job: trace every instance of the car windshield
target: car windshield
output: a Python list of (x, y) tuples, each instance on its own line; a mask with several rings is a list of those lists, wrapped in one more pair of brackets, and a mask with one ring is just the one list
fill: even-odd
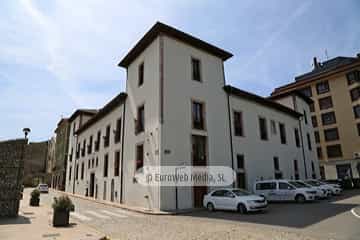
[(231, 191), (238, 196), (246, 196), (250, 195), (250, 193), (244, 190), (236, 189)]
[(290, 184), (297, 188), (300, 188), (307, 187), (303, 185), (298, 182), (293, 181), (289, 181), (289, 185)]
[(304, 182), (296, 181), (295, 182), (293, 181), (288, 182), (296, 187), (301, 188), (301, 187), (306, 188), (310, 188), (307, 184), (303, 183)]
[(307, 181), (305, 182), (313, 186), (320, 186), (321, 184), (315, 181)]
[(41, 184), (38, 186), (43, 187), (47, 187), (47, 185), (45, 184)]

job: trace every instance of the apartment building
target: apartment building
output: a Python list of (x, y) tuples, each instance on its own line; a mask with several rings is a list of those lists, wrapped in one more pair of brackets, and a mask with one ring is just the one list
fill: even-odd
[(121, 93), (113, 99), (95, 114), (79, 125), (80, 115), (70, 118), (70, 130), (66, 185), (66, 191), (88, 196), (101, 200), (166, 211), (192, 208), (202, 206), (202, 196), (212, 188), (204, 186), (183, 187), (153, 186), (145, 186), (138, 183), (134, 175), (145, 166), (227, 166), (235, 170), (237, 174), (236, 186), (251, 190), (254, 181), (263, 179), (284, 178), (298, 179), (319, 176), (318, 164), (314, 146), (313, 130), (311, 124), (306, 125), (304, 115), (310, 116), (309, 98), (299, 94), (290, 94), (275, 100), (261, 97), (227, 85), (225, 81), (224, 63), (232, 54), (183, 32), (162, 23), (156, 23), (118, 64), (127, 71), (126, 93)]
[(360, 53), (356, 57), (337, 57), (323, 62), (319, 62), (314, 57), (314, 68), (309, 72), (299, 76), (295, 77), (295, 82), (276, 88), (272, 94), (273, 99), (289, 92), (299, 91), (311, 98), (315, 102), (311, 105), (311, 121), (314, 128), (314, 137), (316, 141), (316, 149), (322, 177), (327, 179), (350, 178), (359, 178), (360, 170)]

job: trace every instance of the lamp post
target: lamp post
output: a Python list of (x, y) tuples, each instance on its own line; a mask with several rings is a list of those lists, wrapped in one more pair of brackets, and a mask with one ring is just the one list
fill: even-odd
[(30, 128), (23, 128), (23, 130), (25, 137), (26, 141), (28, 138), (27, 139), (28, 134), (32, 131), (31, 130)]

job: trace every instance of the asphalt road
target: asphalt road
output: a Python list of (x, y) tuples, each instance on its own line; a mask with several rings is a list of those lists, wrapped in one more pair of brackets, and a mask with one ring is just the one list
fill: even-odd
[[(222, 236), (227, 234), (224, 239), (232, 239), (232, 233), (238, 231), (249, 236), (249, 239), (323, 239), (360, 240), (360, 190), (353, 190), (331, 199), (306, 204), (284, 203), (270, 204), (267, 212), (243, 215), (233, 212), (227, 212), (219, 211), (212, 213), (205, 211), (198, 211), (193, 213), (174, 216), (158, 216), (136, 213), (81, 199), (73, 198), (76, 210), (71, 216), (72, 221), (81, 222), (91, 226), (104, 233), (116, 239), (188, 239), (212, 239), (219, 232)], [(50, 205), (55, 194), (56, 193), (41, 194), (41, 204)], [(257, 238), (250, 238), (254, 234)]]

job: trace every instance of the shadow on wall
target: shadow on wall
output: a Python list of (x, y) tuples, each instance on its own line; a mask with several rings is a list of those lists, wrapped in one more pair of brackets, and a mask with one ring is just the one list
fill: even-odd
[(233, 212), (218, 211), (216, 212), (210, 213), (206, 211), (197, 212), (189, 214), (184, 214), (184, 215), (203, 218), (209, 218), (227, 220), (231, 221), (244, 222), (277, 226), (300, 228), (304, 228), (348, 211), (357, 206), (357, 204), (352, 204), (338, 203), (337, 201), (344, 200), (360, 194), (360, 190), (346, 191), (342, 196), (331, 198), (333, 199), (328, 200), (317, 201), (310, 203), (303, 204), (289, 203), (270, 203), (266, 213), (252, 213), (243, 215)]

